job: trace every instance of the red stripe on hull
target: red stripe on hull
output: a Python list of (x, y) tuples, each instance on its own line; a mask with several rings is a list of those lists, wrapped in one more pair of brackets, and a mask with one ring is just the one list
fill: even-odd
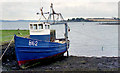
[(18, 61), (19, 66), (21, 66), (21, 65), (31, 61), (36, 60), (44, 59), (52, 57), (65, 53), (66, 51), (59, 53), (52, 56), (44, 57), (46, 58), (34, 59), (30, 60)]

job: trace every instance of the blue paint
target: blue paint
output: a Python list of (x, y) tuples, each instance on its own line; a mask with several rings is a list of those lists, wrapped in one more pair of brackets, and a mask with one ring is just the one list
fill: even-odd
[[(42, 41), (37, 40), (33, 39), (19, 37), (15, 35), (14, 37), (15, 43), (15, 48), (16, 56), (18, 61), (30, 60), (34, 59), (38, 59), (47, 57), (52, 56), (59, 53), (64, 52), (67, 50), (66, 44), (67, 45), (66, 43), (64, 44), (52, 42)], [(31, 43), (32, 41), (32, 45)]]
[(30, 35), (30, 38), (35, 39), (41, 40), (44, 41), (50, 41), (50, 35)]

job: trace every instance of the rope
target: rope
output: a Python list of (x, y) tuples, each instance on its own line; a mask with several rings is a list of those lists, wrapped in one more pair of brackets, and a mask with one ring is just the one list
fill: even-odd
[(40, 62), (36, 62), (38, 63), (35, 63), (31, 65), (25, 66), (26, 65), (21, 66), (22, 69), (26, 69), (30, 67), (36, 66), (36, 65), (40, 64)]
[(7, 47), (4, 52), (0, 58), (0, 61), (8, 49), (10, 45), (14, 39), (14, 37), (13, 37)]

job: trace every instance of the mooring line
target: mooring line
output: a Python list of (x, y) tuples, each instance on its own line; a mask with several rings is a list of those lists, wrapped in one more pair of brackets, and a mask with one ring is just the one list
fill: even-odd
[(37, 65), (41, 63), (40, 62), (36, 62), (38, 63), (35, 63), (31, 65), (29, 65), (25, 67), (26, 66), (21, 66), (22, 69), (26, 69)]
[(0, 58), (0, 61), (8, 49), (10, 45), (14, 39), (14, 35), (7, 47), (4, 52)]

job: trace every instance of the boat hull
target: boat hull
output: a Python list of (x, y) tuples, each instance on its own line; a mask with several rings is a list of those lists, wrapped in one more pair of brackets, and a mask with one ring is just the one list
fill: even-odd
[(14, 37), (15, 43), (15, 50), (18, 63), (20, 66), (27, 63), (31, 61), (42, 59), (44, 59), (52, 57), (65, 53), (67, 50), (67, 45), (65, 42), (64, 44), (52, 42), (47, 41), (43, 41), (32, 39), (25, 38), (21, 37), (19, 37), (15, 35)]

